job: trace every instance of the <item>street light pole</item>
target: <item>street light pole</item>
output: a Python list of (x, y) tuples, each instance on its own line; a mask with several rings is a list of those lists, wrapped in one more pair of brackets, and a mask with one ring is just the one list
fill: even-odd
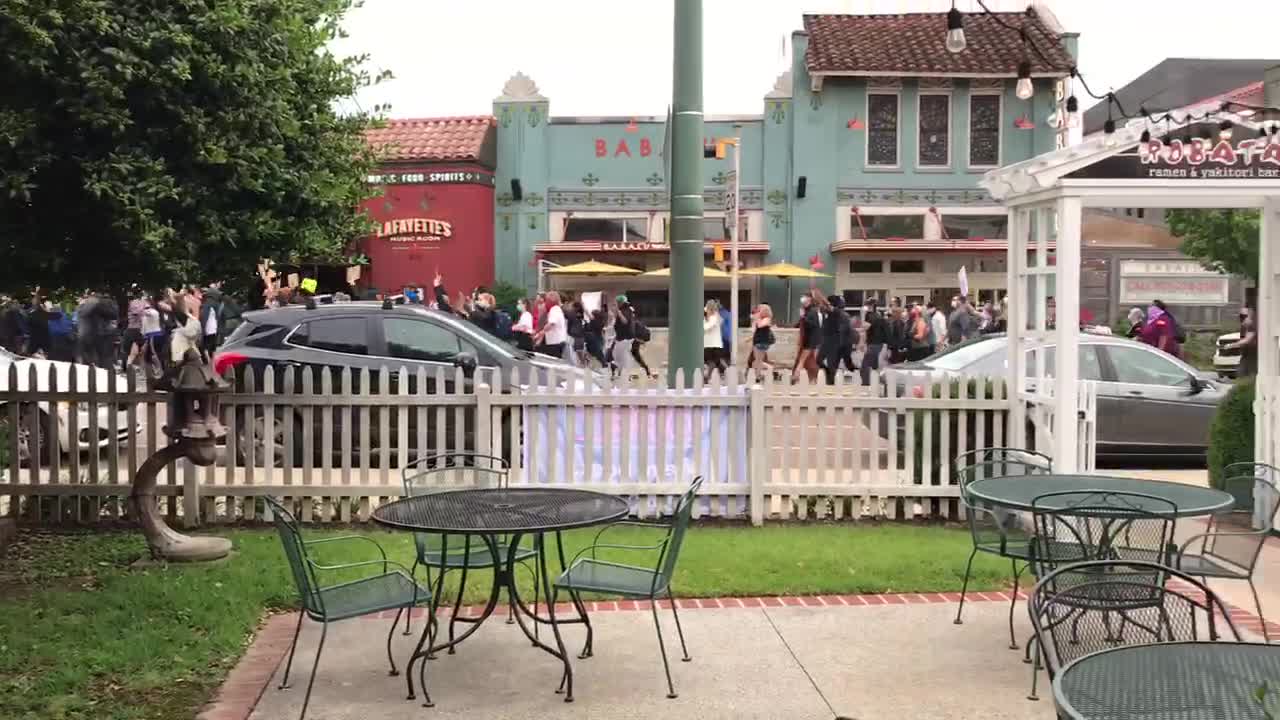
[(671, 165), (670, 308), (668, 382), (673, 385), (677, 373), (682, 371), (686, 380), (692, 379), (702, 366), (702, 334), (701, 311), (704, 292), (703, 265), (703, 221), (704, 209), (702, 180), (703, 140), (702, 83), (702, 0), (676, 0), (674, 18), (673, 95)]
[(730, 284), (731, 296), (730, 300), (732, 321), (730, 359), (730, 364), (734, 369), (738, 368), (739, 342), (739, 236), (740, 238), (738, 208), (740, 200), (741, 177), (740, 173), (741, 159), (741, 138), (736, 136), (732, 139), (733, 157), (733, 177), (730, 189), (731, 201), (726, 204), (726, 220), (729, 224), (730, 232)]

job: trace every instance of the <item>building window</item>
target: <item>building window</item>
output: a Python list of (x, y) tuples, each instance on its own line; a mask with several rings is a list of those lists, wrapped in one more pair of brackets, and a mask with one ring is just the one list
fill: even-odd
[(924, 260), (890, 260), (889, 264), (891, 273), (925, 273)]
[(868, 93), (867, 163), (869, 166), (894, 167), (898, 166), (898, 135), (899, 95), (895, 93)]
[(879, 273), (883, 272), (883, 260), (851, 260), (849, 264), (849, 272), (857, 274), (862, 273)]
[(585, 218), (573, 217), (566, 220), (564, 242), (647, 242), (649, 238), (649, 222), (647, 217), (601, 218)]
[(868, 290), (844, 290), (842, 293), (847, 308), (851, 311), (860, 311), (863, 305), (870, 299), (875, 299), (879, 307), (885, 307), (888, 290)]
[(947, 239), (953, 240), (974, 239), (1007, 239), (1008, 229), (1007, 215), (1003, 214), (989, 215), (970, 215), (950, 214), (943, 216), (942, 223)]
[(1001, 96), (993, 94), (976, 94), (970, 96), (969, 164), (972, 167), (997, 167), (1000, 161)]
[(949, 126), (951, 99), (950, 94), (921, 94), (919, 98), (919, 166), (924, 167), (946, 167), (950, 165)]
[(865, 239), (883, 239), (896, 238), (923, 239), (925, 226), (924, 214), (898, 215), (855, 214), (851, 217), (851, 237), (855, 239), (863, 239), (865, 230)]

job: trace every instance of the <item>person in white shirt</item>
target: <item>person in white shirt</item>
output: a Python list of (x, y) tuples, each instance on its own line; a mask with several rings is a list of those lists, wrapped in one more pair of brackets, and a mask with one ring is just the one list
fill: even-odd
[(710, 375), (714, 370), (719, 370), (723, 374), (726, 368), (723, 358), (722, 319), (719, 312), (719, 303), (714, 300), (708, 300), (704, 308), (703, 336), (704, 356), (704, 380), (709, 379)]
[(183, 362), (187, 351), (191, 350), (200, 355), (202, 351), (203, 332), (199, 321), (200, 303), (194, 296), (184, 294), (179, 297), (174, 309), (174, 315), (178, 325), (172, 331), (170, 343), (170, 360), (175, 366)]
[(927, 308), (929, 316), (932, 353), (940, 352), (945, 347), (947, 336), (947, 317), (937, 307), (935, 303), (929, 302)]
[(545, 298), (548, 309), (542, 326), (534, 338), (534, 346), (549, 357), (564, 358), (568, 339), (567, 324), (558, 292), (552, 290), (546, 294)]

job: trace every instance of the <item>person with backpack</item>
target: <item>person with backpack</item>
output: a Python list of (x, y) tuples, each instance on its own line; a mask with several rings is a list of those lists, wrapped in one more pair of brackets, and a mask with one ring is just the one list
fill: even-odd
[[(583, 333), (584, 347), (586, 356), (596, 359), (602, 368), (608, 368), (610, 363), (605, 355), (606, 314), (603, 309), (597, 308), (591, 312), (590, 319), (584, 324)], [(587, 367), (587, 362), (584, 361), (583, 366)], [(580, 302), (574, 306), (582, 306)]]
[(860, 370), (862, 386), (870, 386), (870, 372), (874, 370), (879, 371), (881, 352), (891, 343), (891, 333), (888, 321), (878, 312), (876, 299), (872, 298), (867, 301), (865, 347)]
[(1147, 321), (1139, 337), (1140, 341), (1165, 352), (1175, 357), (1181, 357), (1180, 347), (1177, 339), (1176, 321), (1162, 308), (1154, 303), (1147, 310)]

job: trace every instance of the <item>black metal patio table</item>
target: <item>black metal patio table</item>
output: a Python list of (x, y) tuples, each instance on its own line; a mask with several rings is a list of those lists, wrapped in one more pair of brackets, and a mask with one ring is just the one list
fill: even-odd
[[(1154, 720), (1262, 720), (1267, 717), (1255, 693), (1265, 684), (1274, 684), (1280, 677), (1280, 646), (1235, 642), (1181, 642), (1119, 647), (1087, 655), (1064, 667), (1054, 680), (1054, 695), (1061, 716), (1081, 720), (1149, 719)], [(1275, 709), (1280, 703), (1269, 691), (1266, 707)]]
[[(1048, 473), (985, 478), (971, 481), (964, 489), (971, 501), (1007, 509), (1031, 512), (1036, 498), (1050, 493), (1095, 491), (1129, 493), (1150, 496), (1171, 502), (1176, 508), (1173, 517), (1190, 517), (1213, 514), (1230, 508), (1234, 503), (1233, 496), (1223, 491), (1204, 487), (1157, 480), (1089, 474), (1058, 474)], [(1160, 503), (1161, 507), (1141, 508), (1141, 497), (1130, 498), (1136, 509), (1159, 513), (1168, 512), (1167, 505)], [(1051, 501), (1039, 504), (1039, 509), (1057, 510)], [(1071, 502), (1070, 496), (1061, 496), (1060, 501), (1065, 506)]]
[[(442, 649), (451, 649), (475, 632), (496, 608), (501, 589), (505, 588), (513, 602), (515, 621), (532, 643), (562, 661), (564, 668), (562, 680), (571, 678), (572, 670), (558, 625), (568, 623), (583, 623), (591, 633), (589, 617), (576, 595), (572, 596), (577, 618), (557, 620), (554, 605), (548, 602), (546, 618), (529, 608), (519, 596), (514, 570), (516, 553), (523, 535), (535, 534), (540, 538), (535, 545), (543, 598), (550, 598), (553, 579), (547, 568), (545, 533), (555, 533), (557, 550), (562, 571), (566, 565), (561, 531), (604, 524), (626, 517), (629, 510), (626, 500), (615, 496), (585, 490), (561, 488), (506, 488), (445, 491), (401, 499), (375, 509), (372, 514), (374, 522), (392, 529), (442, 535), (441, 555), (447, 554), (449, 535), (479, 537), (495, 559), (492, 589), (482, 613), (469, 621), (472, 625), (458, 637), (432, 645), (433, 623), (427, 622), (407, 667), (408, 699), (414, 699), (413, 664), (419, 662), (419, 680), (422, 685), (427, 657)], [(525, 623), (526, 616), (537, 627), (538, 623), (550, 625), (556, 642), (555, 648), (543, 643)], [(435, 618), (443, 588), (444, 572), (438, 575), (428, 617)], [(507, 558), (498, 557), (498, 538), (506, 535)], [(471, 542), (462, 542), (465, 564), (471, 550)]]

